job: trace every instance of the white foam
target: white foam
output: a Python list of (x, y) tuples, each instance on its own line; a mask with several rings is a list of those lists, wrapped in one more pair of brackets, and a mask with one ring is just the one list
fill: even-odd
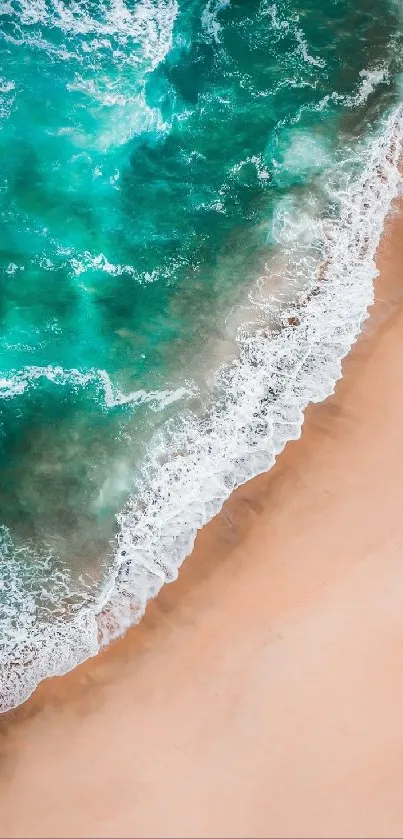
[(306, 40), (303, 31), (300, 27), (297, 27), (294, 32), (298, 45), (300, 55), (306, 63), (319, 68), (324, 68), (326, 65), (324, 60), (317, 57), (313, 56), (309, 53), (307, 41)]
[(335, 91), (331, 94), (323, 97), (318, 104), (318, 110), (326, 108), (330, 100), (343, 104), (346, 107), (356, 107), (364, 104), (379, 84), (389, 82), (389, 72), (387, 66), (378, 66), (380, 67), (366, 68), (360, 71), (359, 76), (361, 80), (355, 92), (351, 94), (340, 94)]
[(70, 259), (70, 264), (76, 277), (89, 271), (98, 270), (116, 276), (126, 273), (133, 276), (137, 273), (131, 265), (124, 265), (111, 263), (106, 256), (102, 253), (94, 255), (87, 251), (75, 256)]
[(250, 164), (254, 165), (258, 176), (259, 180), (264, 181), (269, 181), (271, 178), (271, 174), (267, 168), (264, 162), (262, 155), (251, 155), (242, 160), (231, 167), (230, 172), (236, 175), (240, 172), (243, 166)]
[(31, 365), (15, 371), (10, 371), (8, 375), (0, 378), (0, 398), (9, 399), (20, 395), (42, 378), (46, 379), (58, 386), (70, 385), (74, 390), (85, 388), (90, 384), (94, 384), (97, 392), (97, 399), (101, 400), (106, 408), (110, 408), (128, 404), (137, 405), (148, 404), (151, 409), (156, 411), (161, 410), (172, 403), (194, 394), (194, 388), (191, 384), (171, 390), (164, 390), (148, 391), (141, 389), (127, 393), (123, 392), (113, 384), (107, 371), (99, 369), (91, 369), (85, 372), (75, 369), (67, 370), (60, 366), (35, 366)]
[(61, 0), (21, 0), (17, 3), (11, 0), (0, 6), (0, 13), (13, 17), (20, 27), (34, 27), (38, 25), (58, 28), (69, 37), (94, 35), (98, 39), (98, 48), (111, 48), (111, 38), (120, 41), (125, 47), (128, 42), (140, 45), (143, 54), (155, 66), (162, 60), (171, 47), (173, 26), (178, 12), (178, 0), (139, 0), (131, 11), (123, 0), (101, 0), (98, 5), (96, 18), (91, 15), (84, 0), (74, 0), (68, 3)]
[[(165, 263), (152, 271), (140, 271), (129, 264), (112, 263), (104, 253), (92, 254), (89, 251), (77, 252), (73, 255), (73, 250), (55, 242), (56, 249), (60, 255), (68, 257), (68, 265), (77, 278), (89, 271), (97, 270), (115, 276), (120, 276), (124, 274), (132, 276), (137, 283), (153, 283), (163, 278), (169, 280), (173, 272), (182, 265), (181, 257), (167, 259)], [(118, 180), (115, 174), (114, 181)], [(85, 289), (84, 285), (80, 286)]]
[(15, 82), (0, 76), (0, 120), (7, 119), (10, 115), (16, 97), (15, 88)]
[(12, 80), (8, 80), (2, 77), (0, 77), (0, 93), (7, 93), (15, 89), (15, 82)]
[(229, 7), (231, 3), (231, 0), (208, 0), (202, 12), (201, 19), (202, 27), (206, 35), (218, 44), (220, 41), (221, 26), (219, 22), (218, 16), (224, 9)]
[[(164, 59), (172, 46), (174, 27), (179, 8), (177, 0), (138, 0), (131, 9), (123, 0), (100, 0), (96, 14), (92, 16), (85, 0), (74, 0), (68, 3), (61, 0), (11, 0), (5, 4), (0, 4), (0, 12), (11, 18), (13, 28), (0, 30), (0, 38), (19, 46), (25, 45), (48, 54), (52, 60), (67, 61), (77, 68), (74, 81), (67, 84), (67, 89), (74, 94), (78, 92), (87, 96), (98, 109), (97, 119), (98, 129), (92, 134), (79, 129), (63, 128), (59, 130), (70, 134), (74, 142), (87, 148), (96, 148), (106, 152), (110, 147), (122, 145), (141, 130), (162, 130), (164, 126), (159, 110), (148, 107), (144, 96), (145, 79)], [(56, 29), (63, 33), (63, 45), (53, 43), (51, 35)], [(0, 116), (9, 114), (5, 107), (0, 98)]]
[(258, 13), (262, 16), (267, 16), (270, 20), (270, 26), (278, 41), (286, 34), (292, 34), (297, 42), (297, 52), (306, 64), (322, 69), (326, 66), (326, 62), (322, 59), (309, 53), (308, 45), (302, 28), (298, 24), (301, 17), (297, 14), (292, 15), (289, 19), (280, 17), (277, 5), (267, 0), (261, 0)]
[(369, 96), (379, 84), (389, 81), (389, 74), (386, 67), (377, 67), (379, 68), (367, 69), (363, 69), (360, 73), (361, 83), (356, 95), (352, 97), (351, 105), (358, 105), (366, 102)]
[[(319, 402), (331, 393), (341, 374), (341, 361), (355, 341), (372, 300), (376, 268), (374, 259), (384, 220), (401, 182), (398, 169), (403, 131), (403, 108), (399, 106), (385, 123), (382, 132), (367, 149), (364, 169), (357, 180), (343, 183), (334, 199), (339, 201), (339, 219), (316, 221), (321, 228), (322, 252), (322, 273), (319, 284), (319, 263), (311, 260), (312, 241), (308, 241), (302, 262), (291, 244), (290, 257), (286, 261), (286, 281), (302, 270), (303, 283), (321, 291), (281, 311), (282, 330), (241, 330), (238, 337), (239, 357), (220, 368), (217, 378), (217, 399), (212, 410), (200, 418), (188, 412), (179, 423), (168, 425), (155, 440), (129, 502), (118, 518), (119, 533), (114, 572), (96, 603), (81, 608), (68, 619), (49, 621), (38, 618), (38, 605), (20, 581), (17, 561), (5, 537), (5, 568), (8, 575), (2, 646), (0, 705), (3, 711), (25, 700), (42, 678), (68, 671), (142, 616), (148, 599), (155, 596), (164, 583), (176, 578), (180, 565), (191, 550), (197, 530), (217, 513), (232, 489), (254, 475), (270, 468), (288, 440), (300, 437), (304, 410), (309, 402)], [(276, 234), (286, 250), (291, 240), (285, 224), (283, 240), (280, 223)], [(270, 316), (271, 308), (262, 296), (260, 302), (263, 319)], [(288, 318), (297, 318), (299, 325), (290, 327)], [(316, 274), (305, 276), (316, 265)]]

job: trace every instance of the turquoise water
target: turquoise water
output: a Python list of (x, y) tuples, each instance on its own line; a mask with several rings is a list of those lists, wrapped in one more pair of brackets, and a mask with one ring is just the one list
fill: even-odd
[[(12, 0), (0, 3), (0, 116), (1, 436), (2, 587), (0, 593), (3, 668), (2, 705), (7, 708), (26, 697), (41, 677), (68, 669), (138, 617), (163, 582), (173, 578), (192, 544), (195, 530), (211, 517), (236, 484), (269, 467), (286, 440), (298, 435), (306, 402), (327, 395), (339, 373), (339, 362), (356, 336), (371, 295), (374, 250), (397, 180), (402, 34), (399, 4), (370, 0), (277, 1), (253, 0), (75, 0)], [(326, 371), (307, 359), (300, 303), (306, 298), (316, 300), (309, 340)], [(325, 294), (319, 291), (324, 266), (329, 266)]]

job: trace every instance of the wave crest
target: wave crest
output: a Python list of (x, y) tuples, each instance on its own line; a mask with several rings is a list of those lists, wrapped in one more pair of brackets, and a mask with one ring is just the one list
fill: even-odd
[[(24, 701), (42, 678), (66, 672), (91, 655), (142, 616), (148, 599), (155, 596), (165, 582), (174, 580), (183, 561), (192, 548), (197, 530), (216, 514), (231, 491), (254, 475), (270, 468), (288, 440), (300, 437), (304, 410), (309, 402), (319, 402), (331, 393), (341, 374), (341, 362), (356, 339), (373, 298), (373, 280), (376, 275), (375, 256), (385, 217), (402, 181), (398, 170), (403, 132), (403, 107), (399, 107), (387, 120), (380, 135), (367, 148), (365, 166), (360, 176), (339, 190), (337, 197), (340, 209), (339, 220), (322, 220), (323, 259), (321, 272), (311, 277), (303, 299), (278, 310), (277, 328), (273, 329), (263, 295), (259, 296), (263, 325), (258, 329), (243, 328), (238, 335), (239, 357), (221, 368), (217, 377), (217, 398), (213, 409), (201, 417), (189, 412), (182, 415), (179, 425), (169, 424), (155, 440), (129, 503), (118, 517), (119, 535), (114, 571), (99, 599), (60, 621), (38, 620), (37, 605), (28, 602), (20, 583), (17, 568), (9, 590), (13, 592), (2, 635), (2, 680), (0, 690), (0, 707), (4, 711)], [(287, 266), (288, 282), (301, 268), (297, 253), (290, 250)], [(312, 268), (308, 253), (303, 266), (306, 273)], [(10, 557), (6, 544), (3, 550), (6, 566)]]

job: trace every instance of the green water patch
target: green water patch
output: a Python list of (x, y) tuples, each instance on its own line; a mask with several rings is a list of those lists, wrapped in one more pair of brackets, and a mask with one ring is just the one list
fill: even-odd
[[(151, 438), (166, 418), (179, 414), (199, 386), (198, 366), (214, 368), (218, 362), (209, 350), (211, 339), (220, 338), (231, 308), (240, 306), (276, 249), (275, 222), (279, 206), (293, 206), (294, 216), (312, 192), (320, 212), (326, 212), (329, 198), (320, 183), (323, 172), (350, 153), (350, 146), (369, 132), (379, 114), (397, 100), (401, 35), (396, 5), (369, 0), (297, 4), (293, 2), (134, 0), (130, 2), (11, 2), (0, 5), (0, 95), (5, 101), (0, 134), (0, 296), (2, 376), (12, 383), (3, 389), (1, 450), (3, 479), (1, 494), (2, 519), (21, 544), (26, 540), (59, 554), (76, 566), (91, 554), (97, 563), (113, 553), (115, 516), (129, 493), (133, 476)], [(99, 382), (99, 370), (116, 395), (109, 403)], [(18, 388), (19, 374), (29, 368), (29, 385)], [(132, 391), (143, 395), (126, 400)]]

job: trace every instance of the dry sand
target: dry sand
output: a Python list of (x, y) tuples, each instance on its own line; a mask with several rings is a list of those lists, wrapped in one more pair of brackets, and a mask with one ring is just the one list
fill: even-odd
[(308, 411), (301, 441), (289, 444), (273, 471), (251, 482), (234, 495), (221, 515), (200, 534), (194, 554), (184, 565), (178, 582), (165, 588), (140, 625), (110, 649), (67, 676), (44, 684), (27, 704), (1, 721), (0, 836), (149, 837), (403, 837), (403, 282), (403, 217), (390, 221), (378, 255), (381, 272), (376, 303), (362, 337), (347, 360), (335, 396)]

